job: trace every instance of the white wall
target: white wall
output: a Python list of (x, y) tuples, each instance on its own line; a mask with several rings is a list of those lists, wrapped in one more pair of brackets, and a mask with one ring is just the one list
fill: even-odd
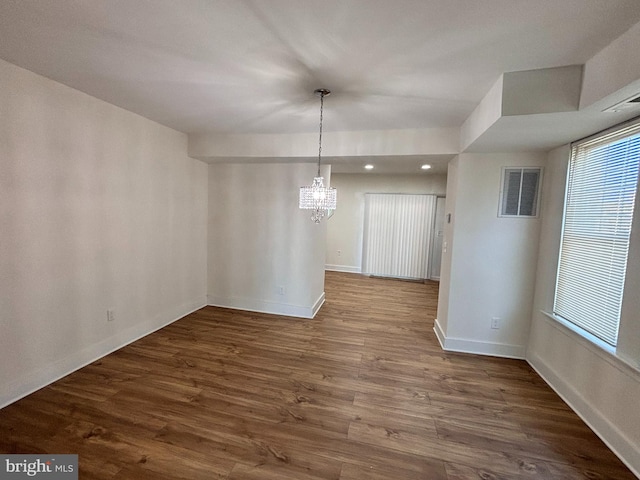
[[(207, 165), (187, 157), (187, 136), (0, 60), (0, 256), (0, 407), (111, 351), (206, 304), (206, 253)], [(115, 321), (107, 322), (107, 309), (114, 309)]]
[[(324, 299), (324, 276), (326, 221), (316, 224), (310, 219), (310, 211), (298, 209), (299, 186), (310, 184), (317, 171), (313, 164), (217, 164), (209, 166), (209, 192), (208, 303), (213, 305), (309, 318), (314, 315)], [(326, 181), (330, 176), (330, 167), (324, 167), (323, 174)]]
[[(456, 161), (455, 183), (450, 183), (446, 202), (454, 201), (456, 206), (446, 205), (446, 211), (452, 213), (452, 222), (445, 230), (444, 241), (448, 244), (447, 252), (443, 253), (443, 269), (441, 273), (441, 285), (448, 285), (440, 298), (436, 331), (445, 349), (512, 357), (524, 358), (529, 329), (537, 258), (537, 242), (540, 225), (540, 218), (501, 218), (497, 217), (501, 179), (501, 168), (509, 166), (544, 166), (547, 157), (543, 154), (523, 153), (501, 154), (461, 154)], [(500, 328), (496, 330), (491, 328), (491, 317), (500, 317)]]
[(634, 228), (631, 233), (623, 303), (622, 308), (617, 354), (626, 361), (640, 370), (640, 295), (637, 295), (640, 291), (640, 189), (636, 194), (633, 223)]
[(458, 191), (458, 172), (460, 159), (457, 155), (448, 165), (445, 207), (445, 218), (444, 223), (439, 292), (436, 325), (435, 330), (442, 345), (444, 343), (443, 332), (446, 332), (448, 328), (448, 314), (450, 298), (451, 261), (453, 257), (453, 250), (455, 235), (454, 227), (455, 223), (454, 213), (456, 210)]
[(537, 114), (574, 111), (578, 110), (583, 74), (583, 65), (570, 65), (566, 66), (504, 73), (503, 78), (502, 103), (502, 116), (532, 115)]
[(333, 174), (331, 179), (332, 185), (338, 189), (338, 205), (333, 216), (327, 223), (326, 269), (360, 273), (362, 265), (362, 250), (364, 215), (364, 194), (369, 193), (399, 193), (444, 195), (446, 190), (446, 175), (419, 174), (413, 175), (348, 174)]
[(632, 240), (628, 264), (620, 331), (620, 340), (617, 354), (637, 367), (631, 368), (618, 358), (601, 350), (541, 312), (552, 312), (559, 249), (561, 234), (567, 164), (570, 152), (569, 147), (565, 146), (550, 152), (545, 173), (545, 189), (542, 208), (543, 217), (537, 269), (537, 276), (530, 337), (527, 350), (527, 359), (542, 376), (636, 474), (640, 477), (640, 417), (637, 404), (640, 397), (640, 372), (637, 368), (640, 357), (640, 299), (639, 293), (640, 263), (640, 195), (637, 195)]
[[(387, 130), (381, 131), (348, 131), (340, 132), (328, 131), (323, 134), (323, 158), (329, 158), (333, 156), (360, 156), (364, 157), (380, 155), (430, 155), (453, 154), (458, 152), (459, 131), (457, 128), (428, 128), (422, 129)], [(195, 157), (209, 160), (226, 162), (231, 157), (249, 158), (253, 157), (286, 160), (292, 158), (314, 157), (317, 152), (318, 137), (316, 133), (279, 134), (217, 134), (204, 133), (189, 135), (189, 154)]]
[(499, 120), (502, 115), (503, 86), (504, 76), (501, 75), (482, 100), (463, 124), (460, 130), (459, 151), (464, 151), (477, 139), (495, 123)]
[[(608, 107), (633, 95), (637, 95), (640, 84), (640, 51), (637, 47), (640, 42), (640, 23), (637, 23), (626, 32), (611, 43), (586, 62), (585, 66), (580, 108), (584, 109), (605, 99), (605, 103), (599, 107)], [(606, 100), (610, 95), (614, 96), (614, 101)]]

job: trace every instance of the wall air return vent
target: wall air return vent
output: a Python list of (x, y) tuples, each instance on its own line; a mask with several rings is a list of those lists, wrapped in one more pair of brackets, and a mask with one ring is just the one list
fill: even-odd
[(526, 217), (533, 218), (538, 216), (539, 197), (542, 169), (538, 167), (529, 168), (511, 167), (507, 167), (502, 169), (502, 186), (500, 194), (500, 205), (498, 215), (500, 217)]
[(640, 94), (635, 94), (635, 95), (602, 111), (605, 112), (611, 113), (624, 112), (634, 110), (640, 110)]

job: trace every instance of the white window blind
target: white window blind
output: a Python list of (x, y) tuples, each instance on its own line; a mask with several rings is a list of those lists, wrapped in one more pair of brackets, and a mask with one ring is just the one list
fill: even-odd
[(574, 324), (613, 346), (617, 344), (618, 331), (635, 197), (637, 189), (640, 154), (640, 122), (573, 145), (569, 167), (563, 230), (559, 262), (554, 309), (554, 314)]

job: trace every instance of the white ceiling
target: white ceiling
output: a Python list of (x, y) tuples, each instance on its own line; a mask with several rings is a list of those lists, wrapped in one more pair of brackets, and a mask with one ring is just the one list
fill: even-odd
[(254, 0), (1, 0), (0, 5), (0, 58), (186, 133), (293, 133), (318, 131), (318, 100), (312, 93), (318, 87), (330, 88), (333, 94), (325, 100), (325, 130), (340, 131), (459, 127), (502, 73), (583, 63), (640, 20), (640, 0)]

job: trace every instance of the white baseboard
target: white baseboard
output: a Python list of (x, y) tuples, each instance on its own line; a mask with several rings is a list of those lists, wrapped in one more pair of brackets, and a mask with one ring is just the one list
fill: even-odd
[(219, 297), (208, 295), (208, 305), (211, 306), (225, 308), (277, 315), (311, 319), (313, 318), (324, 302), (324, 292), (312, 306), (304, 306), (273, 302), (263, 300), (234, 297)]
[(361, 268), (356, 266), (337, 265), (331, 264), (326, 264), (325, 266), (325, 270), (330, 271), (342, 272), (347, 273), (358, 273), (358, 274), (362, 273)]
[(113, 336), (74, 352), (57, 361), (40, 366), (37, 370), (23, 376), (19, 379), (4, 385), (0, 394), (0, 409), (46, 386), (83, 367), (119, 349), (168, 325), (205, 306), (206, 302), (202, 299), (184, 304), (169, 312), (119, 332)]
[(442, 349), (445, 350), (445, 336), (441, 326), (438, 320), (439, 319), (435, 319), (434, 324), (434, 331)]
[(533, 354), (526, 359), (532, 367), (545, 381), (571, 408), (600, 438), (636, 476), (640, 479), (640, 446), (631, 441), (594, 406), (585, 399), (575, 388), (556, 373), (554, 369), (547, 364), (537, 355)]
[(317, 313), (325, 302), (325, 292), (322, 292), (322, 293), (312, 308), (312, 318), (314, 318)]
[(449, 337), (446, 336), (437, 318), (434, 323), (434, 331), (443, 350), (447, 351), (485, 355), (518, 359), (525, 359), (526, 350), (525, 346), (479, 341), (468, 339)]

